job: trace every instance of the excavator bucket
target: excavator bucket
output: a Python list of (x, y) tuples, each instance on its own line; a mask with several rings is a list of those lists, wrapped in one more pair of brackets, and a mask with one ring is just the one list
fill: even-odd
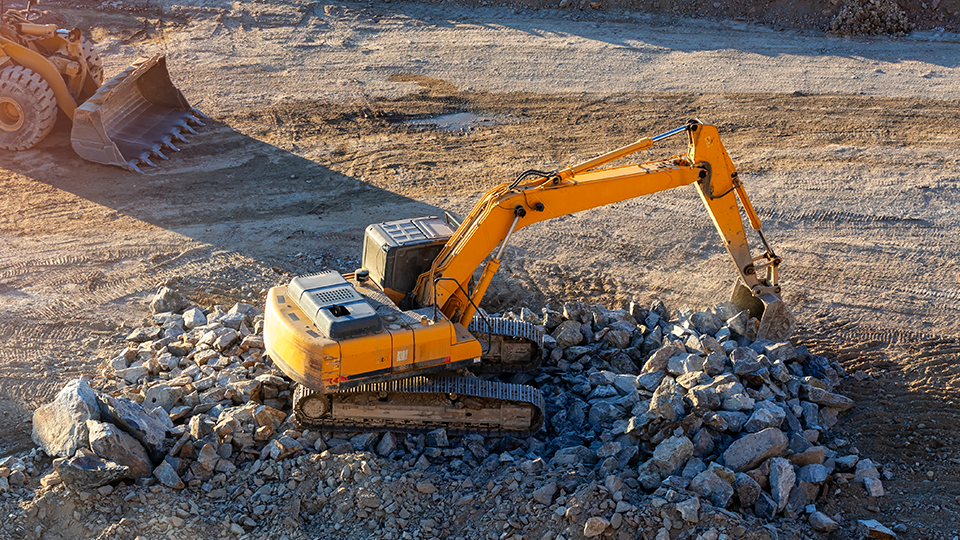
[(756, 317), (760, 322), (760, 326), (757, 332), (757, 337), (761, 339), (768, 339), (776, 342), (787, 341), (795, 329), (796, 319), (783, 301), (773, 293), (767, 293), (755, 296), (750, 289), (738, 279), (731, 297), (731, 301), (742, 309), (750, 312), (751, 317)]
[(183, 137), (184, 133), (198, 134), (192, 127), (203, 126), (200, 120), (208, 117), (191, 107), (183, 95), (171, 82), (164, 56), (140, 59), (119, 74), (103, 84), (96, 93), (76, 109), (71, 136), (73, 149), (84, 159), (99, 163), (119, 166), (135, 172), (142, 172), (140, 165), (156, 166), (153, 160), (168, 158), (163, 151), (179, 151), (176, 144), (189, 142)]

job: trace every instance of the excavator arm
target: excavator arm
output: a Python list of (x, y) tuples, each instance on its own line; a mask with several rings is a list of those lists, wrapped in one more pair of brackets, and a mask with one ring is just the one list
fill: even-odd
[[(759, 336), (775, 340), (785, 339), (792, 331), (795, 320), (779, 298), (778, 267), (780, 261), (763, 237), (761, 224), (741, 184), (736, 170), (721, 141), (716, 127), (692, 121), (686, 126), (652, 138), (647, 138), (556, 173), (503, 184), (488, 191), (465, 219), (437, 257), (429, 271), (419, 276), (414, 295), (419, 306), (434, 306), (451, 320), (465, 325), (469, 323), (500, 264), (502, 253), (514, 231), (538, 222), (694, 183), (739, 275), (739, 280), (732, 300), (761, 320)], [(600, 169), (605, 164), (649, 148), (658, 140), (682, 133), (688, 136), (689, 152), (666, 160)], [(752, 256), (741, 215), (741, 206), (766, 249), (759, 257)], [(480, 278), (470, 291), (467, 287), (474, 273), (489, 256)]]

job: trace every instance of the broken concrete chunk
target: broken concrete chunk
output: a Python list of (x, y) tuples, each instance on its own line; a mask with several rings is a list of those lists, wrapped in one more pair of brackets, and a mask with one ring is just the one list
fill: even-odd
[(144, 393), (144, 398), (143, 405), (150, 409), (159, 407), (168, 412), (177, 404), (182, 394), (182, 389), (173, 387), (166, 384), (156, 384), (146, 389)]

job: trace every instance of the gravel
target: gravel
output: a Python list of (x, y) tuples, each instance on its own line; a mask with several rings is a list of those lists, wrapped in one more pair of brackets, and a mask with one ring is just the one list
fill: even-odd
[[(40, 526), (102, 531), (100, 538), (212, 536), (218, 538), (308, 538), (313, 533), (335, 533), (346, 538), (524, 538), (636, 537), (639, 531), (655, 531), (658, 538), (686, 532), (690, 538), (737, 538), (786, 517), (786, 526), (826, 531), (843, 519), (818, 512), (818, 497), (830, 482), (863, 482), (863, 492), (882, 497), (879, 465), (855, 454), (839, 455), (830, 443), (829, 423), (854, 404), (835, 390), (844, 370), (799, 346), (756, 340), (757, 322), (727, 303), (699, 312), (681, 310), (669, 316), (661, 303), (617, 311), (570, 301), (559, 310), (516, 312), (554, 329), (542, 368), (534, 373), (503, 376), (504, 380), (536, 386), (545, 396), (547, 421), (544, 430), (529, 439), (454, 436), (441, 429), (424, 434), (311, 432), (295, 426), (290, 410), (293, 383), (275, 368), (263, 349), (261, 313), (250, 304), (204, 308), (179, 301), (174, 291), (164, 291), (161, 306), (176, 301), (181, 313), (160, 312), (124, 336), (126, 344), (104, 363), (102, 378), (72, 381), (58, 398), (67, 411), (87, 411), (57, 416), (55, 444), (0, 460), (0, 490), (7, 511), (12, 501), (24, 501), (15, 527), (34, 527), (40, 511), (50, 514)], [(82, 434), (64, 446), (62, 433)], [(129, 369), (142, 371), (131, 383)], [(129, 519), (132, 511), (149, 519)]]
[(831, 22), (828, 31), (840, 35), (889, 35), (903, 37), (915, 29), (915, 25), (909, 21), (907, 14), (895, 0), (854, 0), (847, 2)]

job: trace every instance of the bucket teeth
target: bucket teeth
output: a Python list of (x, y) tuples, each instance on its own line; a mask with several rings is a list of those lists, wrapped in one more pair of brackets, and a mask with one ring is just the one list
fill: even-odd
[[(112, 78), (103, 82), (92, 96), (76, 106), (71, 133), (71, 145), (81, 157), (93, 162), (123, 167), (131, 171), (144, 172), (147, 166), (154, 167), (187, 144), (189, 135), (199, 135), (198, 129), (208, 123), (209, 117), (192, 106), (170, 79), (165, 56), (156, 55), (149, 58), (141, 58)], [(0, 65), (4, 55), (0, 51)]]

